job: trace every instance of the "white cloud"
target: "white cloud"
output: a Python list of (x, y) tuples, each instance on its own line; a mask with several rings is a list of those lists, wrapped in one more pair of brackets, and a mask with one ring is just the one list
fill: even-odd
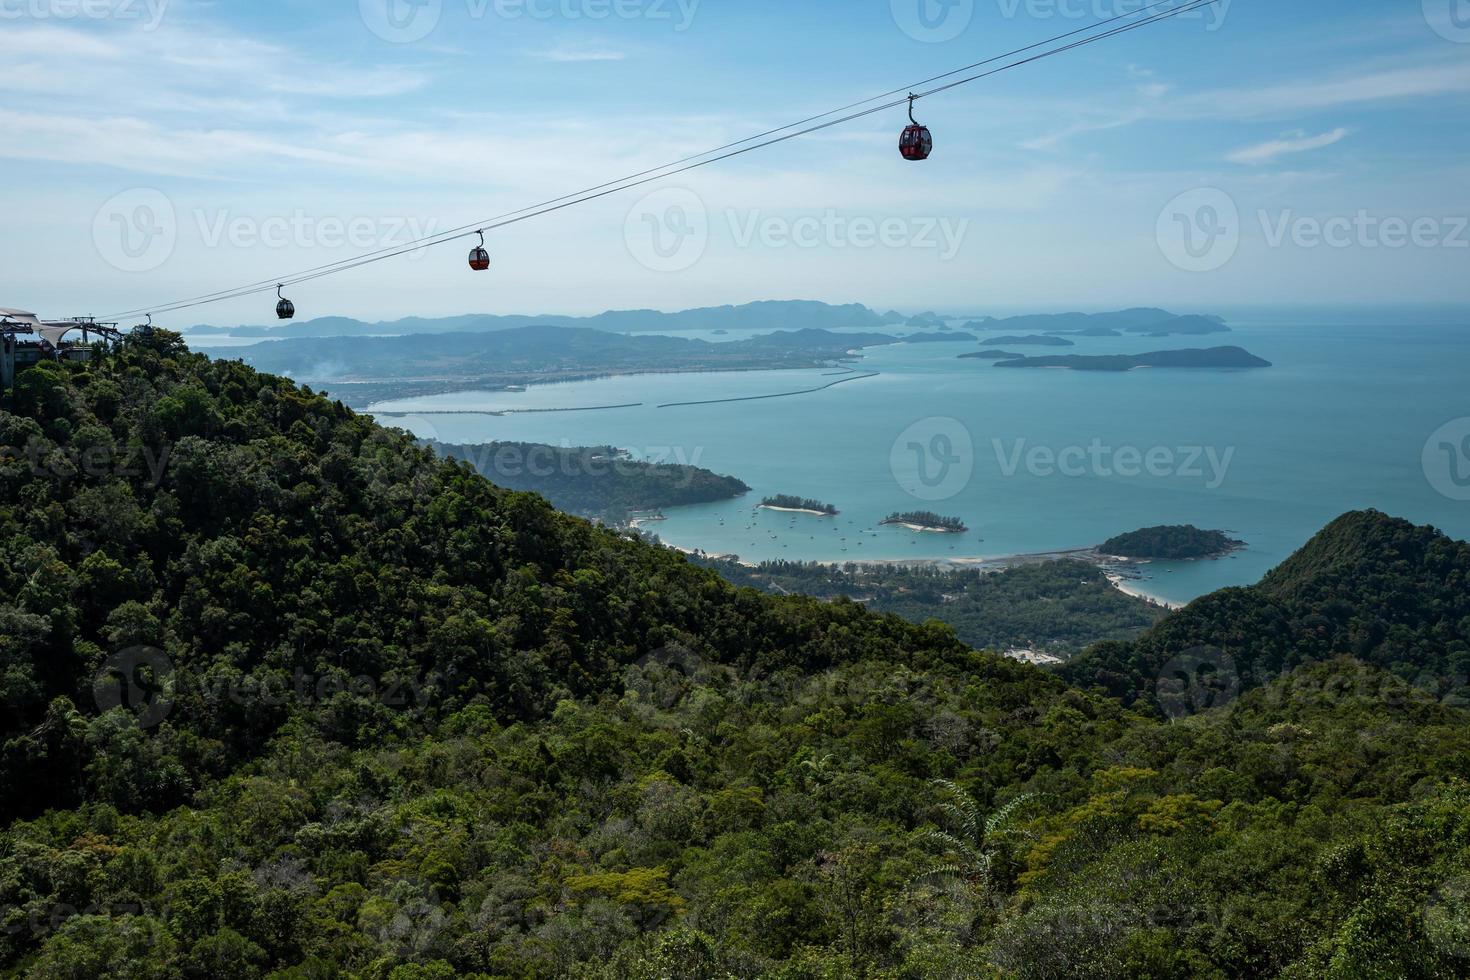
[(625, 60), (627, 56), (625, 52), (604, 47), (586, 48), (559, 46), (548, 50), (533, 52), (531, 56), (544, 60), (559, 63), (606, 62)]
[(1283, 155), (1301, 153), (1337, 144), (1349, 134), (1349, 130), (1345, 128), (1338, 128), (1329, 132), (1314, 136), (1299, 134), (1258, 144), (1232, 152), (1227, 158), (1231, 162), (1248, 165), (1258, 165), (1268, 163)]

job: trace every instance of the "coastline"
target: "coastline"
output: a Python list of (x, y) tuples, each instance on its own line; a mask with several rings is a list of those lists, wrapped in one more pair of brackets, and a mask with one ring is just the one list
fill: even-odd
[(759, 504), (756, 509), (761, 509), (780, 512), (805, 514), (820, 517), (837, 517), (839, 512), (828, 512), (802, 508), (793, 508), (783, 507), (765, 504)]

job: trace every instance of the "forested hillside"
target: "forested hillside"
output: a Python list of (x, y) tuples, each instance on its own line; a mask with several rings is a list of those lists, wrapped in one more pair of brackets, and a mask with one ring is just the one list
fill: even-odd
[(1347, 653), (1443, 695), (1470, 684), (1470, 545), (1452, 540), (1436, 530), (1370, 511), (1347, 514), (1335, 521), (1255, 587), (1225, 590), (1199, 599), (1134, 642), (1102, 644), (1070, 664), (1063, 673), (1072, 682), (1097, 688), (1128, 703), (1151, 704), (1159, 671), (1180, 656), (1223, 663), (1239, 686), (1248, 688), (1269, 682), (1303, 663)]
[(0, 801), (0, 972), (37, 977), (707, 978), (972, 977), (1453, 977), (1470, 967), (1464, 901), (1470, 886), (1470, 717), (1452, 702), (1339, 653), (1432, 672), (1464, 658), (1464, 546), (1375, 515), (1349, 516), (1259, 587), (1201, 601), (1139, 642), (1102, 649), (1135, 671), (1180, 640), (1229, 627), (1232, 650), (1279, 650), (1283, 666), (1321, 653), (1323, 661), (1203, 712), (1135, 711), (1049, 674), (962, 646), (947, 627), (872, 615), (852, 602), (773, 597), (734, 587), (675, 554), (556, 513), (538, 497), (507, 491), (308, 390), (233, 362), (208, 362), (162, 331), (90, 366), (48, 364), (21, 373), (0, 417), (4, 604), (0, 604)]

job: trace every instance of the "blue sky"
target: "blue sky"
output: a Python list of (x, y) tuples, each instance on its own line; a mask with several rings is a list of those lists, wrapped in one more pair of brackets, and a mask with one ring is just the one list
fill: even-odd
[[(462, 241), (290, 289), (303, 317), (338, 314), (374, 319), (473, 312), (578, 312), (800, 298), (969, 313), (1154, 304), (1201, 311), (1238, 304), (1470, 302), (1470, 0), (1225, 3), (921, 101), (918, 115), (935, 131), (936, 154), (922, 165), (898, 158), (901, 109), (490, 234), (491, 273), (469, 273)], [(7, 96), (0, 104), (0, 197), (11, 233), (0, 246), (0, 303), (52, 316), (111, 313), (275, 277), (516, 209), (919, 80), (1137, 7), (1114, 0), (608, 0), (298, 0), (0, 0), (0, 50), (7, 64)], [(257, 296), (159, 318), (168, 325), (268, 321), (274, 298)]]

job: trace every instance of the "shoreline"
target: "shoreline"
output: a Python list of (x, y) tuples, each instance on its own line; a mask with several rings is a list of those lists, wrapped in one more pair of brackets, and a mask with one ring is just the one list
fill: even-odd
[(879, 526), (901, 527), (912, 531), (926, 533), (957, 534), (964, 534), (969, 532), (969, 528), (949, 528), (924, 525), (901, 521), (886, 521), (879, 521)]
[(841, 512), (830, 512), (820, 511), (802, 508), (793, 508), (783, 507), (765, 504), (759, 504), (756, 509), (761, 509), (780, 512), (805, 514), (825, 518), (836, 517)]
[[(1122, 572), (1120, 568), (1150, 564), (1148, 560), (1122, 558), (1103, 554), (1095, 547), (1042, 552), (987, 556), (924, 558), (816, 560), (809, 563), (830, 568), (841, 568), (848, 565), (905, 568), (936, 568), (949, 571), (976, 570), (984, 572), (1000, 572), (1013, 568), (1064, 560), (1077, 560), (1099, 568), (1113, 588), (1126, 595), (1149, 603), (1172, 612), (1183, 609), (1187, 604), (1169, 600), (1131, 584), (1134, 580)], [(745, 560), (731, 554), (712, 554), (701, 549), (676, 545), (665, 541), (665, 546), (686, 555), (700, 555), (708, 558), (732, 561), (746, 568), (759, 568), (761, 563)]]

